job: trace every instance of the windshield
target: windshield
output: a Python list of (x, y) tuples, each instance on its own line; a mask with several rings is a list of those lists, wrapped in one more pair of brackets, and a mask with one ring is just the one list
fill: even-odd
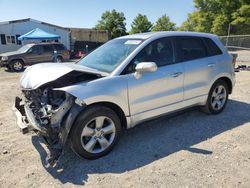
[(33, 44), (27, 44), (18, 49), (19, 52), (25, 52), (30, 49), (31, 46), (32, 48)]
[(95, 50), (91, 53), (78, 62), (78, 64), (91, 68), (110, 73), (128, 57), (139, 45), (142, 41), (143, 40), (131, 39), (116, 39), (106, 43), (100, 47)]

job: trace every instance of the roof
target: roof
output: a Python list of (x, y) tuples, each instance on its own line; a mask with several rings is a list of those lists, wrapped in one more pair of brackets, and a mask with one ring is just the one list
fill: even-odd
[(62, 29), (69, 31), (71, 29), (64, 27), (63, 27), (56, 25), (41, 21), (30, 18), (25, 18), (27, 19), (22, 19), (14, 20), (10, 21), (0, 22), (0, 25), (9, 24), (17, 23), (22, 22), (27, 22), (29, 21), (38, 23), (53, 27), (59, 28)]
[(60, 36), (52, 33), (50, 33), (38, 28), (37, 28), (35, 29), (34, 29), (27, 33), (19, 37), (18, 36), (18, 40), (38, 40), (36, 39), (43, 40), (55, 40), (60, 38)]
[(130, 39), (134, 38), (139, 39), (148, 39), (152, 37), (156, 37), (173, 36), (194, 36), (207, 37), (212, 38), (210, 37), (215, 37), (217, 36), (212, 34), (206, 33), (196, 32), (180, 31), (162, 31), (158, 32), (151, 32), (135, 34), (124, 36), (119, 38)]

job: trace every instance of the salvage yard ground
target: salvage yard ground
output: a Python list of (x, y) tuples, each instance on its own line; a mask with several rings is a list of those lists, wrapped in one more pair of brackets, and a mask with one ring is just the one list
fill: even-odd
[(91, 161), (79, 158), (70, 149), (66, 150), (55, 168), (47, 168), (45, 161), (46, 153), (42, 140), (33, 134), (23, 135), (19, 132), (15, 122), (15, 118), (11, 110), (14, 98), (19, 92), (18, 79), (20, 74), (7, 72), (1, 69), (0, 74), (0, 187), (68, 187), (84, 185), (88, 187), (207, 187), (250, 187), (250, 71), (242, 71), (236, 74), (237, 82), (224, 113), (214, 116), (205, 114), (197, 110), (190, 110), (173, 117), (162, 117), (138, 126), (125, 132), (120, 141), (112, 153), (100, 159)]

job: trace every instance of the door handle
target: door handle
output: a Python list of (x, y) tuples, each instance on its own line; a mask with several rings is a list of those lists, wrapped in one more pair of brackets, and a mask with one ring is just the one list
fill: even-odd
[(181, 72), (177, 72), (175, 73), (174, 73), (170, 76), (174, 77), (177, 77), (181, 75), (183, 73)]
[(208, 67), (214, 67), (215, 65), (215, 63), (212, 63), (208, 64)]

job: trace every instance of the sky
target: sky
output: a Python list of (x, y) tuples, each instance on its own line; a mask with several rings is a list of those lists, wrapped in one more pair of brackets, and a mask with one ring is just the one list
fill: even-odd
[(148, 19), (153, 23), (160, 17), (165, 14), (170, 17), (171, 21), (175, 22), (179, 26), (187, 18), (187, 14), (194, 10), (193, 0), (0, 0), (0, 5), (1, 9), (0, 14), (0, 22), (18, 19), (31, 18), (38, 20), (65, 27), (92, 28), (97, 24), (100, 19), (103, 12), (114, 9), (125, 14), (126, 20), (126, 26), (128, 31), (130, 30), (132, 21), (139, 13), (147, 15)]

